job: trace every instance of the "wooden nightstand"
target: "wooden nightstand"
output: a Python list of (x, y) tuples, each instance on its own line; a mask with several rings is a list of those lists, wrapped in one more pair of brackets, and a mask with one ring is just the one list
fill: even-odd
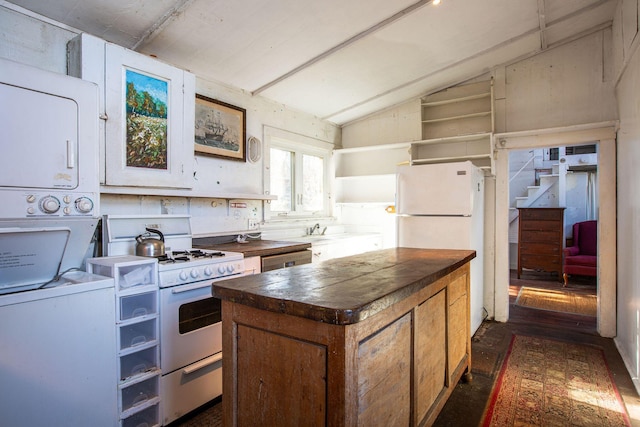
[(558, 280), (562, 280), (562, 263), (564, 208), (519, 208), (519, 229), (518, 252), (518, 278), (520, 278), (523, 268), (557, 273)]

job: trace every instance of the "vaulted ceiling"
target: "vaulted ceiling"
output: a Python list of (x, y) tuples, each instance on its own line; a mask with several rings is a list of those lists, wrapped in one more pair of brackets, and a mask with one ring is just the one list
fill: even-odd
[(9, 2), (77, 29), (192, 71), (199, 77), (225, 84), (255, 95), (259, 95), (338, 124), (344, 124), (371, 113), (483, 74), (493, 67), (526, 57), (611, 25), (617, 0), (443, 0), (436, 7), (431, 0), (214, 0), (9, 0)]

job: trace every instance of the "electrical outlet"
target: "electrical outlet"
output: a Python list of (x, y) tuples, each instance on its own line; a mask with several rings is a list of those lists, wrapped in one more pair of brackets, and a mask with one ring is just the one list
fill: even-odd
[(259, 228), (259, 223), (257, 219), (248, 219), (248, 229), (251, 230), (255, 230)]

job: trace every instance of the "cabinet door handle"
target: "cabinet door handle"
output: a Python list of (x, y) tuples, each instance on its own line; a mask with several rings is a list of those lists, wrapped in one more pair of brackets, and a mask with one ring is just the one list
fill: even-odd
[(205, 367), (209, 366), (221, 360), (222, 360), (222, 352), (221, 352), (214, 355), (204, 359), (199, 362), (195, 363), (184, 369), (182, 371), (183, 374), (186, 375), (190, 374)]

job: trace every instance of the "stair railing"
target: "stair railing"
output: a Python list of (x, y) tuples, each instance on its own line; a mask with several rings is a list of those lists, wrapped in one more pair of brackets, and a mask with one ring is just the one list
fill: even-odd
[(536, 157), (535, 152), (532, 151), (531, 153), (532, 153), (531, 157), (525, 163), (514, 175), (510, 177), (509, 182), (510, 183), (532, 162), (534, 161), (535, 157)]
[[(531, 151), (531, 156), (519, 170), (509, 178), (509, 183), (510, 183), (531, 163), (535, 160), (536, 156), (535, 151)], [(512, 218), (510, 218), (509, 223), (509, 225), (515, 221), (520, 216), (517, 214)]]

